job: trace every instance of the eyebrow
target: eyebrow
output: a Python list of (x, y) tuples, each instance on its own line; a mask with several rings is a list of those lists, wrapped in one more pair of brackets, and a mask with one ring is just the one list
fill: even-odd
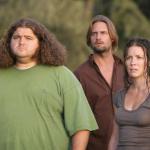
[[(145, 56), (142, 54), (136, 54), (138, 55), (134, 55), (137, 56)], [(127, 54), (127, 56), (133, 56), (128, 54)]]
[[(18, 34), (11, 36), (13, 37), (23, 37), (20, 35), (16, 35)], [(35, 38), (33, 36), (25, 35), (24, 36), (24, 37)]]
[(96, 33), (100, 32), (101, 33), (107, 33), (109, 32), (104, 30), (102, 31), (93, 31), (90, 33)]
[(92, 31), (94, 32), (90, 32), (93, 33), (97, 33), (97, 31)]
[(105, 30), (98, 31), (94, 31), (94, 30), (91, 32), (109, 32)]

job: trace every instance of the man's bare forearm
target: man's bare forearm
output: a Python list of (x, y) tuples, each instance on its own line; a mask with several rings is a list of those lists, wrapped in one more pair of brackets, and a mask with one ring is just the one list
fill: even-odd
[(72, 140), (72, 150), (85, 150), (86, 149), (89, 138), (90, 131), (86, 130), (82, 130), (78, 131), (73, 135)]

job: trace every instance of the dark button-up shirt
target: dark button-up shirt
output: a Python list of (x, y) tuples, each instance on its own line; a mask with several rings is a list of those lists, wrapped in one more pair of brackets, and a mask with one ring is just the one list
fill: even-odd
[(123, 78), (124, 75), (123, 64), (120, 58), (114, 55), (114, 61), (115, 59), (114, 65), (112, 79), (112, 87), (109, 86), (109, 85), (101, 73), (96, 63), (94, 62), (93, 55), (90, 55), (89, 59), (77, 68), (74, 72), (75, 75), (78, 79), (82, 85), (84, 91), (90, 105), (98, 124), (99, 127), (100, 128), (90, 135), (89, 144), (88, 142), (87, 150), (107, 150), (110, 138), (112, 133), (113, 123), (114, 116), (112, 99), (117, 91), (123, 88), (124, 87)]

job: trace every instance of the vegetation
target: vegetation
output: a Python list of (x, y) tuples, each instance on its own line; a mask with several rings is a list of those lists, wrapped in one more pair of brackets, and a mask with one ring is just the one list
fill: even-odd
[(144, 37), (150, 39), (150, 34), (149, 30), (150, 22), (150, 17), (149, 4), (148, 0), (113, 0), (52, 0), (54, 1), (46, 0), (42, 0), (42, 2), (39, 0), (18, 0), (20, 1), (12, 0), (0, 0), (0, 38), (2, 38), (5, 30), (9, 27), (10, 24), (21, 18), (32, 18), (40, 22), (46, 26), (49, 30), (55, 34), (57, 38), (62, 44), (66, 46), (69, 53), (69, 57), (68, 62), (66, 65), (69, 69), (73, 70), (86, 60), (92, 51), (87, 47), (85, 38), (88, 27), (91, 21), (96, 15), (101, 14), (105, 15), (110, 18), (115, 25), (119, 36), (119, 48), (116, 54), (122, 57), (122, 51), (127, 41), (133, 37)]

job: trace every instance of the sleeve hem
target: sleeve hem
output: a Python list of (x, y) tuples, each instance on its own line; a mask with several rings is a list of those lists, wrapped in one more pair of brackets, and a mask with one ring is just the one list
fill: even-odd
[(91, 132), (95, 131), (95, 130), (99, 129), (98, 126), (91, 127), (87, 126), (88, 127), (83, 126), (85, 127), (79, 127), (70, 131), (69, 130), (69, 135), (72, 136), (78, 131), (83, 130), (87, 130)]

